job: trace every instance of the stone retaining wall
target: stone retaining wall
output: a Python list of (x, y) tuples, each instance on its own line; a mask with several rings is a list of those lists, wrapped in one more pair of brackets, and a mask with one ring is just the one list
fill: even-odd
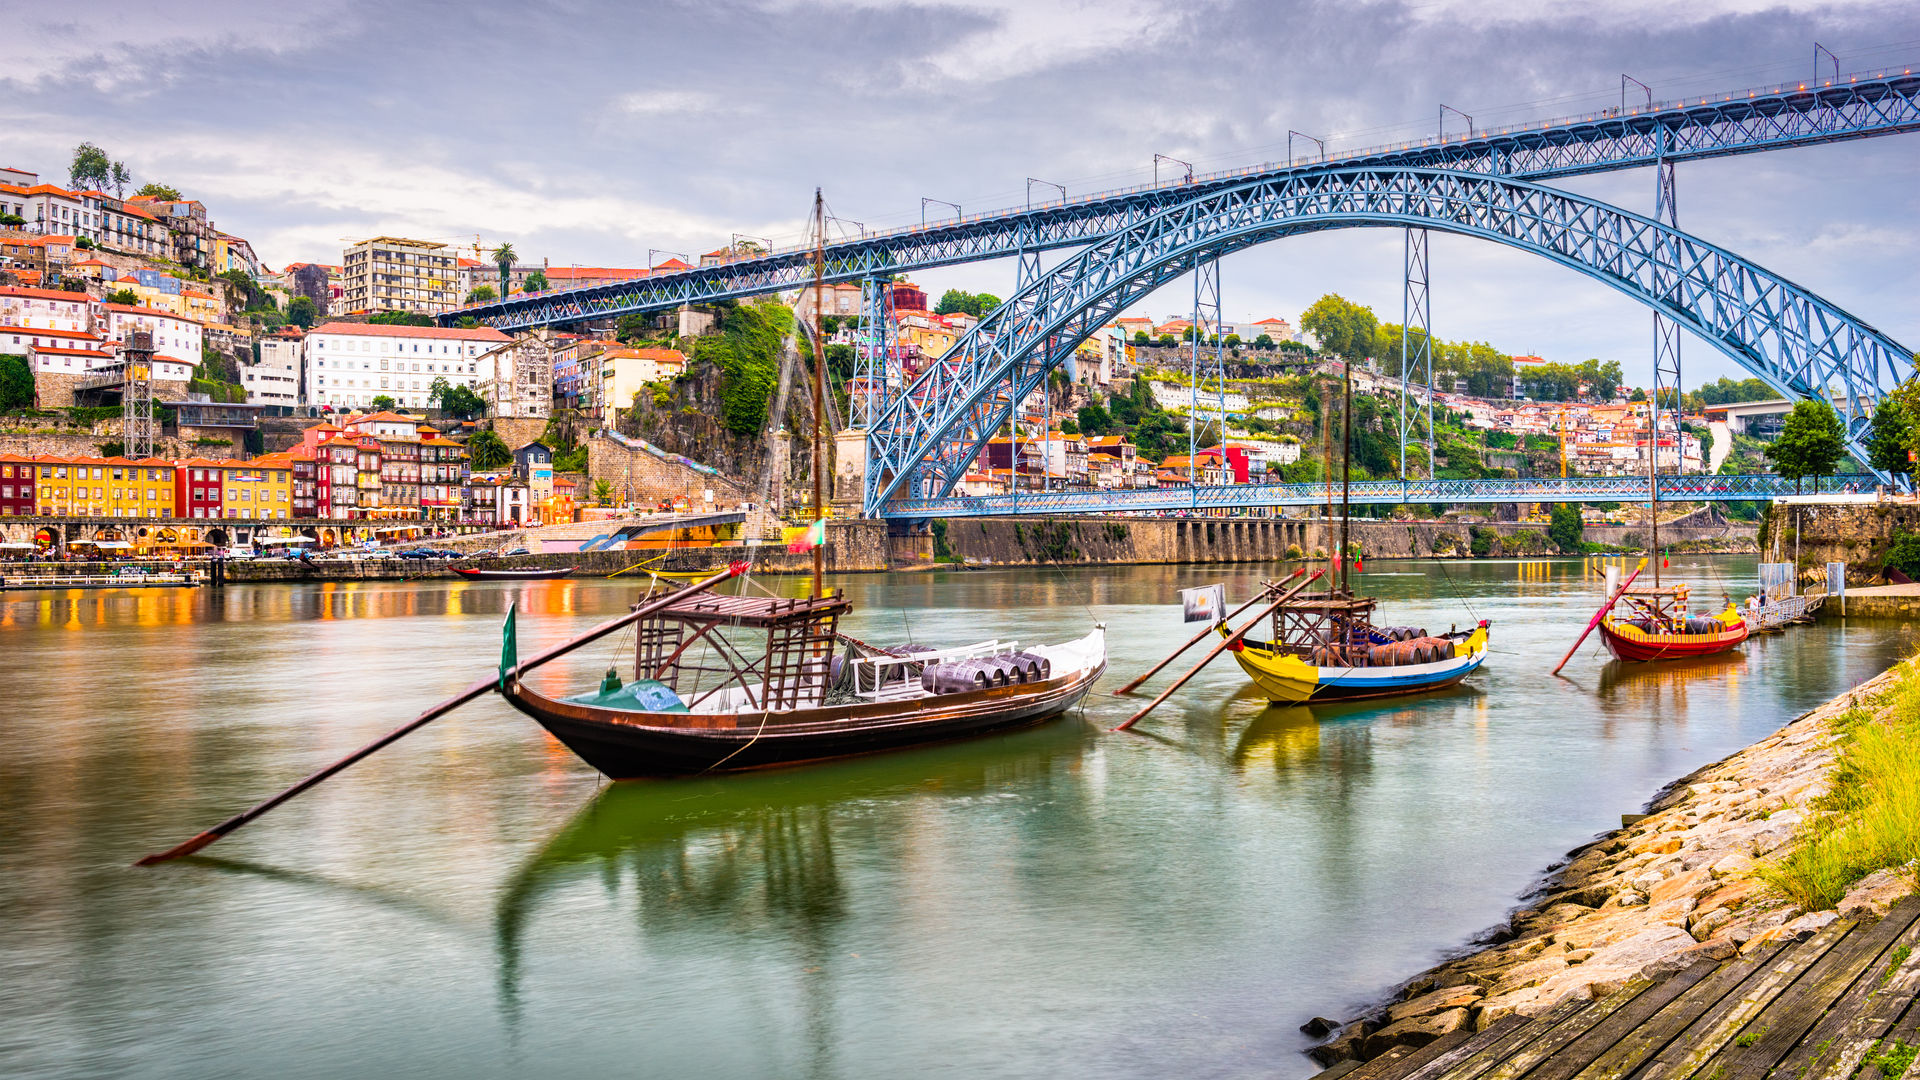
[(713, 491), (715, 507), (734, 507), (753, 498), (739, 483), (724, 477), (707, 475), (679, 464), (666, 461), (642, 450), (627, 447), (611, 439), (595, 436), (588, 441), (588, 493), (596, 481), (605, 479), (611, 485), (616, 501), (655, 505), (663, 499), (686, 498), (697, 507), (705, 506), (704, 492)]

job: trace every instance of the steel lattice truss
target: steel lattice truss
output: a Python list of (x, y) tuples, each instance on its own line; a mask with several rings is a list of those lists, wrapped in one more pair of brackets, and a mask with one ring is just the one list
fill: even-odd
[(1589, 199), (1511, 179), (1424, 169), (1362, 168), (1257, 181), (1205, 195), (1118, 231), (1076, 254), (989, 313), (888, 406), (870, 434), (867, 512), (898, 516), (886, 501), (948, 494), (1012, 403), (1028, 393), (1081, 341), (1124, 309), (1201, 263), (1280, 237), (1326, 229), (1369, 226), (1426, 227), (1499, 242), (1551, 259), (1629, 295), (1690, 329), (1787, 396), (1824, 398), (1840, 412), (1855, 456), (1863, 459), (1869, 412), (1881, 394), (1912, 373), (1911, 354), (1883, 334), (1822, 299), (1738, 256), (1655, 221)]
[[(826, 247), (826, 280), (842, 281), (1079, 245), (1127, 228), (1198, 196), (1234, 188), (1251, 180), (1270, 181), (1370, 166), (1443, 169), (1537, 180), (1646, 166), (1659, 159), (1683, 161), (1795, 147), (1920, 130), (1920, 76), (1905, 74), (1769, 92), (1742, 92), (1642, 110), (1608, 110), (1605, 114), (1462, 138), (1437, 139), (1298, 165), (1266, 164), (1183, 182), (969, 216), (961, 221), (868, 234)], [(444, 325), (468, 316), (501, 330), (570, 323), (793, 289), (811, 280), (811, 249), (803, 248), (618, 283), (510, 298), (441, 315)]]
[[(1006, 494), (975, 497), (955, 496), (901, 501), (888, 505), (889, 515), (910, 518), (1176, 511), (1242, 510), (1270, 507), (1318, 507), (1327, 500), (1325, 483), (1247, 484)], [(1638, 475), (1500, 480), (1399, 480), (1353, 482), (1351, 501), (1357, 504), (1500, 504), (1520, 502), (1645, 503), (1648, 493), (1648, 478)], [(1713, 476), (1660, 476), (1659, 500), (1671, 502), (1704, 502), (1762, 501), (1796, 493), (1795, 482), (1773, 475)], [(1800, 492), (1872, 491), (1878, 479), (1870, 474), (1829, 477), (1804, 483)]]

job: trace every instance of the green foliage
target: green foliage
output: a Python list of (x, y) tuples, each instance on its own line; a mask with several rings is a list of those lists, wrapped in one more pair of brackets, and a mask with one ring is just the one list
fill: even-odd
[(1912, 579), (1920, 580), (1920, 534), (1908, 531), (1896, 531), (1891, 543), (1882, 561), (1883, 567), (1894, 569)]
[(1584, 525), (1578, 504), (1561, 503), (1554, 504), (1551, 510), (1548, 537), (1556, 548), (1563, 553), (1572, 554), (1583, 552), (1585, 548), (1583, 536)]
[(192, 445), (199, 447), (213, 447), (217, 446), (224, 447), (232, 445), (232, 441), (227, 439), (208, 437), (200, 437), (193, 440)]
[(434, 320), (428, 316), (419, 313), (403, 311), (389, 311), (373, 314), (368, 319), (368, 323), (374, 325), (389, 325), (423, 327), (431, 327), (435, 325)]
[(962, 313), (977, 317), (999, 306), (1001, 302), (999, 297), (986, 293), (970, 293), (956, 289), (949, 289), (942, 296), (935, 307), (935, 314), (947, 314)]
[(35, 383), (27, 359), (23, 356), (12, 354), (0, 355), (0, 411), (10, 411), (29, 408), (34, 404)]
[(1823, 401), (1803, 400), (1796, 403), (1784, 424), (1780, 435), (1766, 451), (1766, 456), (1778, 474), (1798, 482), (1802, 477), (1827, 475), (1832, 472), (1844, 454), (1844, 429), (1836, 412)]
[(1177, 344), (1175, 337), (1169, 333), (1162, 333), (1157, 340), (1157, 344), (1162, 347), (1171, 347)]
[(1647, 396), (1646, 392), (1643, 388), (1635, 387), (1629, 396), (1629, 401), (1637, 403), (1647, 401)]
[(1143, 330), (1136, 330), (1131, 341), (1136, 346), (1147, 346), (1151, 340), (1149, 334)]
[(106, 303), (133, 306), (138, 306), (138, 297), (131, 288), (122, 288), (106, 294), (102, 299)]
[(136, 196), (146, 196), (169, 201), (181, 201), (183, 197), (180, 191), (173, 186), (150, 181), (136, 191)]
[(1910, 379), (1898, 390), (1884, 398), (1872, 416), (1872, 428), (1868, 443), (1869, 463), (1873, 468), (1896, 474), (1911, 474), (1914, 468), (1913, 460), (1920, 431), (1916, 431), (1910, 400), (1920, 396), (1920, 377)]
[(369, 405), (375, 412), (395, 409), (397, 405), (395, 399), (388, 395), (376, 395)]
[(91, 142), (82, 142), (74, 150), (69, 173), (71, 186), (77, 189), (100, 189), (112, 185), (113, 163), (105, 151)]
[(103, 457), (116, 457), (125, 455), (125, 442), (120, 440), (108, 440), (98, 444), (99, 455)]
[(1060, 431), (1064, 434), (1071, 435), (1077, 435), (1081, 433), (1077, 422), (1071, 418), (1062, 418), (1059, 422), (1058, 426)]
[(1236, 333), (1229, 333), (1223, 343), (1230, 349), (1238, 349), (1243, 343), (1241, 337)]
[(302, 328), (311, 328), (318, 320), (318, 306), (312, 298), (304, 295), (292, 297), (289, 303), (286, 314), (287, 321)]
[(632, 343), (646, 337), (648, 331), (647, 322), (649, 316), (641, 313), (632, 313), (620, 316), (616, 324), (615, 338), (624, 343)]
[(471, 419), (485, 414), (486, 402), (477, 392), (466, 386), (454, 386), (443, 376), (435, 378), (430, 385), (428, 400), (430, 405), (436, 405), (445, 412), (461, 419)]
[(610, 480), (603, 478), (595, 479), (592, 486), (592, 496), (596, 505), (605, 506), (612, 502), (613, 490)]
[(523, 283), (522, 289), (523, 293), (531, 294), (547, 291), (550, 287), (548, 280), (543, 271), (536, 270), (527, 275)]
[(479, 471), (489, 471), (504, 467), (512, 462), (512, 451), (498, 435), (491, 431), (479, 431), (468, 440), (466, 447), (472, 469)]
[(19, 215), (10, 213), (0, 213), (0, 226), (15, 228), (19, 227), (25, 224), (25, 219)]
[(720, 333), (696, 339), (692, 353), (694, 361), (712, 363), (720, 369), (721, 423), (735, 436), (753, 436), (764, 432), (768, 403), (777, 385), (783, 341), (791, 326), (791, 311), (776, 300), (766, 299), (727, 308), (719, 325)]
[(1602, 363), (1595, 358), (1578, 365), (1556, 363), (1528, 364), (1520, 373), (1522, 391), (1527, 397), (1542, 401), (1571, 401), (1584, 397), (1580, 392), (1583, 385), (1589, 390), (1585, 397), (1591, 400), (1611, 401), (1622, 380), (1622, 369), (1617, 361)]
[(509, 291), (509, 277), (511, 269), (518, 257), (517, 253), (510, 242), (500, 244), (491, 252), (491, 259), (497, 266), (500, 280), (499, 293), (505, 296)]
[(581, 444), (565, 451), (556, 452), (553, 461), (553, 467), (556, 472), (581, 473), (587, 470), (589, 450), (587, 445)]
[(76, 237), (75, 246), (82, 250), (93, 250), (96, 246), (90, 238), (83, 236)]
[(1113, 418), (1103, 404), (1095, 402), (1078, 409), (1077, 424), (1079, 430), (1090, 436), (1095, 436), (1108, 434), (1113, 424)]
[(1317, 337), (1325, 351), (1351, 359), (1359, 359), (1373, 352), (1375, 332), (1380, 324), (1371, 309), (1357, 305), (1336, 294), (1322, 295), (1302, 316), (1300, 325)]
[(1478, 558), (1487, 557), (1501, 538), (1497, 529), (1487, 526), (1477, 526), (1470, 526), (1470, 536), (1469, 547), (1473, 556)]
[(494, 300), (498, 295), (492, 285), (482, 284), (473, 288), (466, 297), (465, 302), (469, 304), (481, 303)]
[(1909, 1044), (1896, 1037), (1890, 1046), (1884, 1043), (1876, 1044), (1875, 1051), (1869, 1054), (1863, 1064), (1877, 1069), (1884, 1080), (1897, 1080), (1905, 1075), (1920, 1054), (1920, 1044)]
[(1255, 339), (1254, 344), (1256, 348), (1263, 349), (1274, 349), (1275, 343), (1269, 334), (1262, 333)]
[(961, 562), (950, 546), (948, 539), (948, 522), (944, 519), (934, 519), (931, 523), (931, 534), (933, 539), (934, 557), (936, 561), (947, 562)]
[(1834, 907), (1856, 881), (1877, 870), (1906, 865), (1920, 856), (1920, 674), (1909, 660), (1902, 664), (1889, 691), (1866, 707), (1856, 707), (1833, 721), (1838, 751), (1829, 791), (1815, 803), (1816, 814), (1804, 820), (1786, 857), (1761, 868), (1763, 882), (1810, 912)]
[(1716, 382), (1704, 384), (1697, 390), (1702, 403), (1706, 405), (1713, 405), (1772, 400), (1781, 396), (1763, 381), (1757, 378), (1749, 378), (1737, 382), (1722, 375)]

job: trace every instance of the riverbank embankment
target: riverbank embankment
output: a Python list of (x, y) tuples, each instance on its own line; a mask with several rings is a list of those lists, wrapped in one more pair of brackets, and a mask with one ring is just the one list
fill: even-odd
[[(1378, 1058), (1400, 1047), (1422, 1046), (1461, 1030), (1484, 1031), (1510, 1017), (1538, 1017), (1566, 1003), (1605, 998), (1633, 982), (1685, 970), (1700, 961), (1752, 957), (1776, 943), (1806, 937), (1839, 920), (1875, 918), (1916, 889), (1913, 855), (1859, 861), (1873, 823), (1850, 820), (1861, 804), (1857, 742), (1864, 725), (1886, 725), (1910, 740), (1915, 717), (1898, 715), (1920, 701), (1911, 660), (1810, 711), (1754, 745), (1698, 770), (1658, 793), (1643, 815), (1628, 815), (1621, 828), (1571, 852), (1529, 901), (1471, 951), (1410, 979), (1388, 1003), (1345, 1025), (1310, 1054), (1323, 1065)], [(1329, 1025), (1316, 1020), (1308, 1031), (1327, 1031)]]

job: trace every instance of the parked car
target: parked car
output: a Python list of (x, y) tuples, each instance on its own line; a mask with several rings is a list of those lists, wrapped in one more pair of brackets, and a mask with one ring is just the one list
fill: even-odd
[(503, 553), (503, 557), (525, 556), (533, 554), (530, 550), (524, 547), (517, 547)]

